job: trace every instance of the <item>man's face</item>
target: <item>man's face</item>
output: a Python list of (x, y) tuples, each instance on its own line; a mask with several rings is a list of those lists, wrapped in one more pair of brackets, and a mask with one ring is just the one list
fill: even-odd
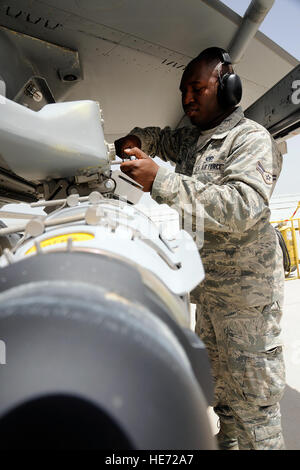
[(183, 74), (180, 86), (180, 90), (182, 94), (182, 103), (185, 114), (190, 118), (191, 123), (201, 128), (205, 128), (219, 116), (221, 111), (217, 98), (218, 80), (217, 70), (203, 62), (191, 62)]

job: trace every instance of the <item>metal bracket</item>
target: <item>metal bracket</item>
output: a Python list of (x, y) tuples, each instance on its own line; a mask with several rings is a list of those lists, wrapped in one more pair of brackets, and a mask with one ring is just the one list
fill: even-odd
[[(1, 53), (5, 60), (6, 65), (1, 73), (7, 86), (8, 93), (7, 97), (10, 99), (21, 94), (26, 83), (33, 78), (47, 77), (47, 88), (52, 91), (56, 101), (61, 100), (71, 87), (83, 78), (78, 51), (69, 49), (10, 29), (0, 26), (0, 44), (2, 49)], [(9, 57), (13, 54), (17, 57), (13, 62)], [(18, 61), (18, 71), (15, 70), (15, 61)], [(33, 99), (27, 104), (34, 104)]]
[(133, 204), (137, 204), (143, 194), (143, 187), (131, 178), (120, 171), (118, 170), (112, 172), (112, 177), (116, 183), (115, 194), (121, 197), (126, 199)]
[(55, 103), (55, 100), (47, 83), (46, 80), (41, 77), (31, 77), (22, 88), (15, 97), (14, 101), (35, 111), (38, 111), (43, 108), (46, 104)]

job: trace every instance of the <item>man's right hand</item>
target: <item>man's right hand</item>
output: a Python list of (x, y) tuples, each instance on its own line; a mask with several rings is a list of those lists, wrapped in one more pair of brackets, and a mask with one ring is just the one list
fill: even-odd
[(124, 150), (129, 148), (129, 149), (137, 147), (137, 148), (141, 149), (142, 143), (141, 145), (141, 141), (138, 136), (132, 135), (128, 135), (124, 137), (119, 139), (114, 142), (117, 157), (118, 156), (124, 159), (124, 158), (128, 159), (128, 154), (125, 153)]

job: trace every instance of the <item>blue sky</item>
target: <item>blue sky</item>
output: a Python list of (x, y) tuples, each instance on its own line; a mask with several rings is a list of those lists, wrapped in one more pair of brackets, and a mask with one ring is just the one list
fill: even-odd
[[(259, 30), (300, 61), (300, 43), (299, 38), (300, 16), (300, 0), (275, 0), (274, 5), (262, 24)], [(281, 175), (274, 192), (275, 195), (300, 193), (300, 135), (288, 140), (288, 154), (284, 156), (284, 162)], [(221, 1), (239, 14), (243, 16), (251, 0), (223, 0)]]

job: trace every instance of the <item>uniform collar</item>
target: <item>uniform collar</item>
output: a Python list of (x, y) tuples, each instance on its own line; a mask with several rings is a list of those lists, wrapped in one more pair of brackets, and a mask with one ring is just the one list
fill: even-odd
[[(219, 126), (214, 129), (213, 134), (208, 133), (207, 135), (203, 134), (203, 138), (200, 139), (200, 143), (198, 139), (196, 146), (197, 152), (201, 151), (208, 142), (213, 139), (224, 139), (230, 131), (232, 129), (243, 119), (244, 115), (241, 107), (237, 107), (230, 115), (221, 122)], [(201, 137), (201, 133), (197, 135)]]
[(222, 139), (227, 136), (227, 135), (230, 131), (232, 129), (244, 118), (244, 114), (242, 108), (239, 106), (234, 110), (232, 114), (231, 114), (221, 122), (221, 124), (217, 127), (215, 131), (211, 137), (211, 139)]

